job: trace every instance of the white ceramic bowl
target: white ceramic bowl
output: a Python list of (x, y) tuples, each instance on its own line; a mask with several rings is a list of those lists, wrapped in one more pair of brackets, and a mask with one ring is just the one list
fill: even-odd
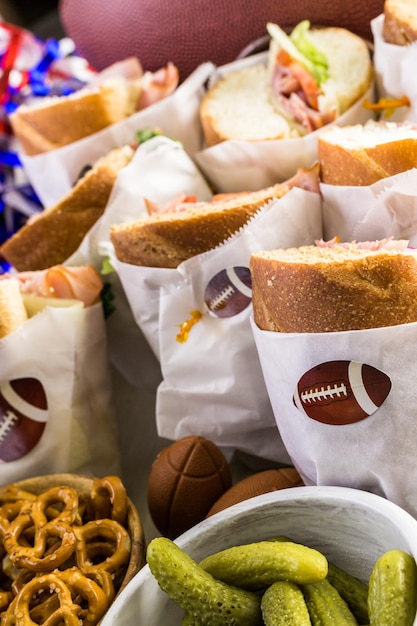
[[(261, 540), (276, 535), (285, 535), (320, 550), (335, 564), (367, 582), (374, 563), (381, 554), (393, 548), (398, 548), (407, 551), (417, 559), (417, 520), (396, 505), (379, 496), (362, 491), (341, 487), (296, 487), (261, 495), (233, 506), (200, 523), (179, 537), (175, 542), (197, 561), (214, 552), (237, 544)], [(131, 581), (112, 605), (102, 622), (102, 626), (180, 626), (183, 613), (161, 590), (146, 565)]]

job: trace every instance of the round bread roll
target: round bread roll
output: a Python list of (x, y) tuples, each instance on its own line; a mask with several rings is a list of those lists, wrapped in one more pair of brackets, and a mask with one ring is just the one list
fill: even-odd
[(147, 498), (149, 511), (154, 524), (161, 534), (169, 538), (173, 539), (204, 519), (213, 504), (232, 484), (231, 469), (221, 450), (211, 441), (201, 436), (191, 435), (180, 439), (162, 450), (153, 462), (148, 482)]
[(285, 468), (266, 470), (252, 475), (238, 482), (225, 492), (213, 505), (206, 516), (209, 517), (237, 503), (262, 494), (277, 490), (293, 487), (301, 486), (304, 484), (297, 470), (292, 467)]

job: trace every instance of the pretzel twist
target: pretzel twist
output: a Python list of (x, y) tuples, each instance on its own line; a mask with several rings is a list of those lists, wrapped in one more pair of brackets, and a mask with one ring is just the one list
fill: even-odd
[[(61, 624), (68, 626), (80, 626), (80, 622), (79, 615), (81, 611), (81, 607), (73, 603), (71, 592), (66, 583), (59, 577), (52, 573), (32, 578), (21, 590), (11, 603), (6, 611), (2, 616), (2, 626), (13, 626), (17, 625), (22, 626), (55, 626)], [(33, 621), (30, 613), (32, 606), (33, 600), (44, 592), (53, 593), (58, 601), (58, 608), (51, 613), (42, 621)]]
[(92, 519), (111, 519), (116, 521), (123, 525), (126, 524), (128, 505), (128, 501), (125, 488), (119, 477), (115, 476), (108, 476), (103, 478), (94, 480), (91, 495), (91, 501), (93, 509)]
[[(74, 552), (76, 540), (73, 529), (72, 524), (78, 520), (78, 494), (74, 489), (58, 487), (46, 491), (30, 504), (29, 508), (24, 507), (21, 511), (5, 530), (3, 538), (4, 546), (13, 564), (17, 567), (24, 567), (32, 571), (43, 573), (51, 571), (61, 566)], [(33, 544), (28, 544), (24, 537), (26, 531), (33, 532)], [(51, 539), (56, 537), (60, 540), (51, 547)], [(62, 510), (57, 505), (63, 505)]]
[[(81, 527), (73, 528), (77, 539), (75, 551), (75, 559), (77, 565), (83, 573), (88, 573), (97, 569), (106, 571), (113, 574), (120, 571), (127, 563), (130, 557), (131, 545), (130, 536), (124, 527), (116, 521), (107, 519), (91, 521)], [(97, 545), (104, 545), (99, 541), (104, 539), (106, 549), (102, 555), (100, 560), (98, 560)]]
[(0, 557), (7, 566), (4, 570), (4, 590), (0, 584), (1, 626), (95, 626), (101, 619), (115, 597), (118, 586), (123, 578), (131, 553), (131, 539), (126, 527), (127, 521), (128, 501), (125, 489), (118, 477), (110, 476), (95, 480), (90, 494), (80, 494), (70, 487), (55, 487), (37, 495), (21, 490), (13, 485), (0, 489), (0, 532), (2, 553)]

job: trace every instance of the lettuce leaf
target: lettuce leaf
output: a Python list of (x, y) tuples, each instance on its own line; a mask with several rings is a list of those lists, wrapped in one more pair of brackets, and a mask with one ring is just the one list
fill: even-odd
[(267, 29), (270, 36), (274, 40), (296, 60), (304, 66), (317, 81), (319, 85), (326, 81), (329, 76), (327, 56), (319, 50), (308, 37), (308, 32), (310, 28), (310, 24), (309, 20), (303, 20), (296, 26), (288, 36), (278, 25), (271, 23), (267, 23)]

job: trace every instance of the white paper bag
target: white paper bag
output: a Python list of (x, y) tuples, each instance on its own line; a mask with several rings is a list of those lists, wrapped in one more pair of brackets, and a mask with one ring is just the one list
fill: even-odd
[[(212, 193), (207, 183), (180, 142), (161, 136), (157, 136), (140, 145), (129, 164), (120, 171), (103, 215), (87, 233), (76, 252), (65, 263), (69, 265), (93, 264), (97, 270), (101, 269), (104, 259), (112, 255), (112, 247), (110, 243), (110, 229), (113, 224), (133, 222), (147, 216), (145, 198), (162, 205), (171, 200), (180, 193), (197, 196), (200, 201), (210, 200)], [(103, 277), (110, 286), (114, 299), (114, 310), (107, 320), (110, 360), (130, 383), (136, 386), (155, 390), (161, 379), (160, 367), (134, 319), (122, 285), (117, 274), (113, 273)]]
[(342, 186), (330, 185), (321, 183), (320, 187), (323, 199), (323, 230), (325, 239), (329, 240), (335, 236), (339, 237), (341, 241), (372, 241), (391, 236), (396, 239), (408, 239), (413, 247), (417, 245), (417, 168), (379, 181), (370, 186)]
[[(300, 167), (311, 167), (317, 160), (317, 142), (318, 130), (299, 138), (265, 141), (245, 141), (229, 140), (210, 147), (206, 147), (195, 153), (194, 157), (202, 171), (218, 192), (257, 190), (286, 180), (293, 176)], [(363, 107), (364, 98), (373, 101), (374, 95), (374, 85), (372, 84), (365, 95), (347, 111), (338, 117), (335, 123), (342, 126), (355, 123), (362, 123), (374, 117), (374, 113)], [(231, 71), (266, 62), (269, 53), (262, 53), (229, 64), (214, 70), (211, 77), (212, 82)]]
[(120, 472), (120, 456), (109, 372), (105, 326), (101, 303), (87, 308), (47, 308), (28, 320), (18, 329), (0, 341), (0, 484), (6, 484), (28, 477), (50, 473), (71, 472), (99, 476)]
[(320, 195), (295, 188), (263, 210), (239, 233), (215, 249), (187, 260), (175, 269), (138, 267), (116, 261), (116, 267), (136, 320), (160, 361), (163, 379), (158, 388), (156, 412), (158, 434), (169, 439), (177, 439), (190, 434), (199, 434), (212, 440), (225, 450), (239, 450), (262, 458), (284, 463), (289, 461), (277, 430), (266, 391), (249, 323), (251, 304), (249, 257), (254, 250), (311, 243), (322, 235)]
[(386, 97), (397, 98), (408, 97), (410, 105), (400, 107), (396, 109), (386, 109), (382, 114), (382, 118), (388, 121), (402, 121), (407, 120), (417, 122), (417, 85), (414, 79), (417, 60), (417, 43), (412, 43), (406, 46), (401, 46), (385, 42), (383, 35), (384, 15), (382, 14), (370, 22), (374, 41), (374, 50), (373, 59), (376, 81), (377, 94), (379, 98)]
[(277, 333), (259, 330), (252, 317), (251, 323), (269, 395), (279, 430), (292, 460), (307, 484), (348, 486), (370, 491), (384, 496), (396, 503), (413, 515), (417, 516), (417, 468), (416, 464), (417, 430), (414, 389), (417, 372), (415, 353), (417, 342), (417, 323), (376, 329), (312, 334)]
[(19, 155), (29, 180), (45, 207), (52, 207), (67, 194), (85, 166), (91, 165), (98, 159), (114, 148), (131, 143), (137, 131), (149, 127), (153, 129), (158, 128), (166, 135), (180, 142), (188, 153), (192, 154), (202, 147), (202, 135), (199, 117), (199, 106), (203, 85), (214, 67), (210, 62), (196, 69), (177, 89), (172, 95), (116, 124), (110, 126), (97, 133), (58, 149), (35, 156)]

